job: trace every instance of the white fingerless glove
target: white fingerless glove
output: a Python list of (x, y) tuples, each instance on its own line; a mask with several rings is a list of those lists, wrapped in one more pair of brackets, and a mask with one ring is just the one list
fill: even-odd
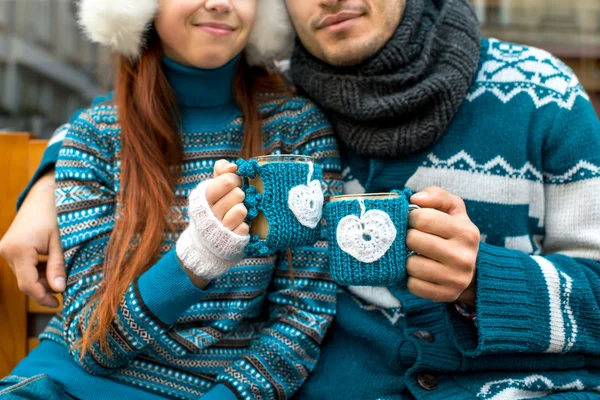
[(235, 233), (224, 226), (213, 213), (206, 199), (206, 190), (211, 179), (199, 184), (197, 188), (193, 190), (189, 197), (188, 213), (190, 220), (189, 225), (179, 238), (176, 245), (176, 252), (178, 257), (187, 269), (200, 278), (207, 280), (213, 280), (228, 272), (230, 268), (242, 259), (244, 255), (244, 250), (250, 239), (250, 235), (243, 236)]

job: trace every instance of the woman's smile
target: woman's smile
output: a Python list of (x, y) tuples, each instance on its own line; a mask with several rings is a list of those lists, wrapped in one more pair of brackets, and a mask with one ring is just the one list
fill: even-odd
[(222, 23), (212, 22), (203, 22), (205, 23), (194, 24), (194, 26), (203, 32), (213, 36), (221, 37), (225, 37), (229, 36), (234, 32), (236, 28), (235, 28), (230, 25)]

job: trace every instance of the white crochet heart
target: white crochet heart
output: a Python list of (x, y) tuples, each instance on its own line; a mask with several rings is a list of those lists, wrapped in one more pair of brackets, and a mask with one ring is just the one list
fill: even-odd
[(396, 238), (397, 234), (396, 228), (388, 214), (379, 210), (371, 210), (364, 213), (364, 205), (361, 203), (363, 210), (360, 217), (353, 215), (349, 215), (341, 219), (337, 227), (336, 237), (340, 249), (361, 262), (368, 263), (372, 263), (382, 258), (392, 245)]
[(324, 199), (323, 192), (321, 186), (321, 182), (317, 180), (313, 180), (308, 183), (308, 185), (300, 185), (292, 188), (289, 194), (288, 201), (289, 207), (301, 225), (308, 227), (312, 229), (318, 225), (321, 219)]

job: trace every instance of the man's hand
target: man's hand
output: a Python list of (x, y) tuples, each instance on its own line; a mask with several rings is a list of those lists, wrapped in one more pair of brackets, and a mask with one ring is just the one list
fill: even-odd
[[(0, 256), (6, 260), (17, 277), (19, 288), (37, 302), (42, 305), (54, 308), (58, 306), (58, 301), (52, 293), (64, 291), (66, 286), (64, 259), (60, 241), (54, 192), (55, 184), (53, 172), (49, 172), (34, 185), (22, 205), (11, 226), (0, 242)], [(38, 255), (48, 255), (46, 270), (38, 270)]]
[(409, 291), (419, 297), (439, 302), (460, 302), (475, 306), (476, 268), (480, 238), (479, 230), (468, 217), (463, 200), (438, 187), (430, 187), (410, 197), (412, 203), (421, 207), (421, 209), (410, 212), (407, 237), (407, 247), (418, 254), (410, 257), (407, 262), (408, 284)]

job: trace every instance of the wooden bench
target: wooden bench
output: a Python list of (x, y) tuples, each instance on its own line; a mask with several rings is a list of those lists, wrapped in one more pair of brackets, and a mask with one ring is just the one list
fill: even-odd
[[(39, 344), (34, 327), (36, 320), (42, 315), (53, 314), (61, 310), (41, 306), (27, 297), (19, 290), (15, 276), (9, 266), (4, 260), (0, 258), (0, 379), (8, 374), (25, 355)], [(20, 193), (25, 187), (39, 164), (47, 144), (47, 140), (36, 140), (33, 135), (25, 133), (0, 133), (0, 172), (2, 176), (0, 188), (0, 238), (5, 234), (16, 214), (16, 202)], [(46, 257), (40, 257), (40, 262), (45, 262)]]

